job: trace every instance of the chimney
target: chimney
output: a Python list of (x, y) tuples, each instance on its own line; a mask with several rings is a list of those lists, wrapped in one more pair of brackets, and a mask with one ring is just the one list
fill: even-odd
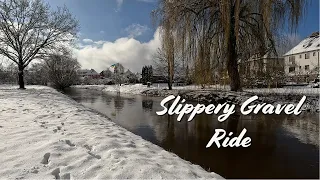
[(319, 32), (313, 32), (310, 36), (310, 38), (317, 37), (319, 37)]

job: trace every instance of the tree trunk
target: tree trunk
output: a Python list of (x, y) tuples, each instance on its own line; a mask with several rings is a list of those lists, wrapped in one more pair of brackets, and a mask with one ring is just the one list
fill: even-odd
[(24, 74), (23, 70), (24, 72), (24, 67), (20, 65), (19, 65), (18, 80), (19, 85), (19, 89), (25, 89), (24, 78)]
[(168, 85), (169, 90), (172, 90), (172, 83), (170, 79), (169, 78)]
[(171, 60), (169, 57), (168, 63), (169, 67), (168, 68), (168, 86), (169, 90), (172, 90), (173, 76), (173, 69)]
[(237, 91), (241, 90), (240, 83), (240, 78), (238, 70), (237, 59), (235, 49), (233, 48), (229, 49), (228, 47), (227, 64), (227, 68), (230, 81), (230, 85), (231, 91)]
[(238, 68), (237, 59), (236, 46), (235, 25), (235, 21), (234, 17), (230, 16), (232, 17), (231, 19), (229, 37), (227, 47), (227, 69), (230, 81), (230, 87), (231, 91), (237, 91), (241, 90), (240, 83), (240, 78)]

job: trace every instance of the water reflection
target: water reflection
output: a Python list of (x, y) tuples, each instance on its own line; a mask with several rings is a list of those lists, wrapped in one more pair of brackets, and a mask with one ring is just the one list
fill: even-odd
[(115, 95), (113, 99), (114, 101), (114, 107), (118, 112), (122, 110), (123, 109), (125, 104), (124, 100), (120, 95), (120, 93), (117, 93), (116, 97)]
[(240, 117), (241, 116), (237, 113), (230, 115), (229, 120), (228, 118), (227, 129), (227, 134), (229, 134), (229, 132), (233, 132), (235, 136), (236, 133), (237, 135), (238, 129), (238, 125)]
[(153, 100), (151, 99), (143, 99), (142, 102), (142, 108), (146, 111), (152, 111), (153, 107)]
[[(161, 110), (160, 102), (163, 98), (151, 98), (149, 97), (99, 93), (95, 91), (85, 90), (75, 90), (66, 93), (73, 98), (84, 105), (107, 115), (116, 123), (149, 141), (162, 147), (193, 163), (198, 164), (208, 171), (214, 171), (227, 178), (319, 178), (319, 114), (306, 114), (298, 116), (278, 115), (254, 115), (244, 116), (241, 114), (232, 114), (227, 121), (221, 123), (217, 121), (218, 115), (212, 115), (201, 114), (196, 116), (193, 121), (187, 123), (187, 117), (183, 117), (180, 122), (176, 120), (177, 116), (157, 116), (155, 112)], [(251, 137), (252, 141), (251, 146), (247, 148), (218, 148), (214, 145), (209, 148), (205, 148), (216, 129), (223, 129), (229, 132), (233, 132), (237, 137), (244, 127), (248, 130), (246, 136)], [(115, 117), (109, 115), (116, 111)]]
[(136, 102), (135, 98), (128, 98), (127, 101), (129, 106), (135, 103)]
[(109, 96), (105, 96), (101, 95), (100, 97), (102, 102), (105, 102), (106, 105), (111, 105), (111, 103), (113, 99), (113, 98)]

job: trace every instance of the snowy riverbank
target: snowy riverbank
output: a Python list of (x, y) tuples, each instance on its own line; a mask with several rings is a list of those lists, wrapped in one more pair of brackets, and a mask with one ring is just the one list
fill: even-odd
[(249, 98), (258, 94), (260, 102), (265, 102), (269, 103), (276, 104), (298, 103), (303, 95), (307, 95), (307, 98), (302, 109), (306, 111), (313, 111), (311, 112), (319, 111), (319, 101), (320, 89), (307, 87), (301, 88), (274, 88), (266, 89), (268, 88), (254, 89), (246, 89), (242, 92), (234, 92), (228, 91), (227, 87), (218, 86), (214, 86), (205, 89), (201, 89), (200, 86), (190, 85), (192, 86), (182, 86), (174, 87), (173, 90), (167, 90), (166, 87), (160, 86), (156, 84), (148, 88), (147, 86), (140, 84), (136, 84), (132, 85), (124, 85), (120, 86), (112, 85), (87, 85), (75, 86), (76, 88), (89, 89), (97, 90), (105, 92), (116, 92), (134, 94), (139, 94), (151, 96), (155, 96), (166, 97), (170, 95), (179, 95), (183, 98), (190, 101), (194, 101), (204, 103), (213, 103), (228, 102), (238, 104), (242, 103)]
[(27, 86), (27, 90), (18, 90), (11, 86), (0, 86), (0, 136), (1, 140), (0, 145), (0, 175), (1, 179), (93, 179), (120, 179), (131, 178), (138, 179), (163, 178), (168, 179), (221, 178), (218, 174), (207, 172), (198, 165), (194, 165), (180, 158), (174, 154), (166, 151), (159, 147), (148, 142), (101, 116), (80, 105), (66, 96), (50, 88), (38, 86)]
[[(117, 92), (131, 94), (142, 94), (144, 91), (149, 90), (159, 90), (166, 89), (167, 86), (163, 86), (163, 84), (160, 85), (156, 84), (152, 85), (151, 87), (147, 87), (147, 85), (137, 84), (132, 84), (128, 85), (124, 85), (120, 86), (116, 85), (80, 85), (72, 86), (76, 88), (86, 89), (90, 89), (108, 92)], [(174, 87), (175, 90), (191, 89), (194, 90), (200, 89), (200, 87), (198, 86), (192, 85), (190, 86), (182, 86)]]

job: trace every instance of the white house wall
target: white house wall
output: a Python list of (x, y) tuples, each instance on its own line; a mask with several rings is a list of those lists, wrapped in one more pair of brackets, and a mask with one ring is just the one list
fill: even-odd
[[(285, 73), (290, 76), (299, 75), (307, 75), (317, 73), (315, 70), (316, 67), (319, 67), (319, 50), (315, 50), (315, 51), (291, 55), (286, 56), (285, 59)], [(290, 57), (292, 57), (295, 56), (295, 64), (290, 63)], [(296, 71), (289, 73), (289, 68), (294, 66)], [(309, 59), (305, 59), (305, 54), (308, 53), (309, 53)], [(308, 66), (309, 64), (309, 70), (305, 70), (305, 67)], [(301, 71), (300, 69), (299, 67), (301, 67)]]

